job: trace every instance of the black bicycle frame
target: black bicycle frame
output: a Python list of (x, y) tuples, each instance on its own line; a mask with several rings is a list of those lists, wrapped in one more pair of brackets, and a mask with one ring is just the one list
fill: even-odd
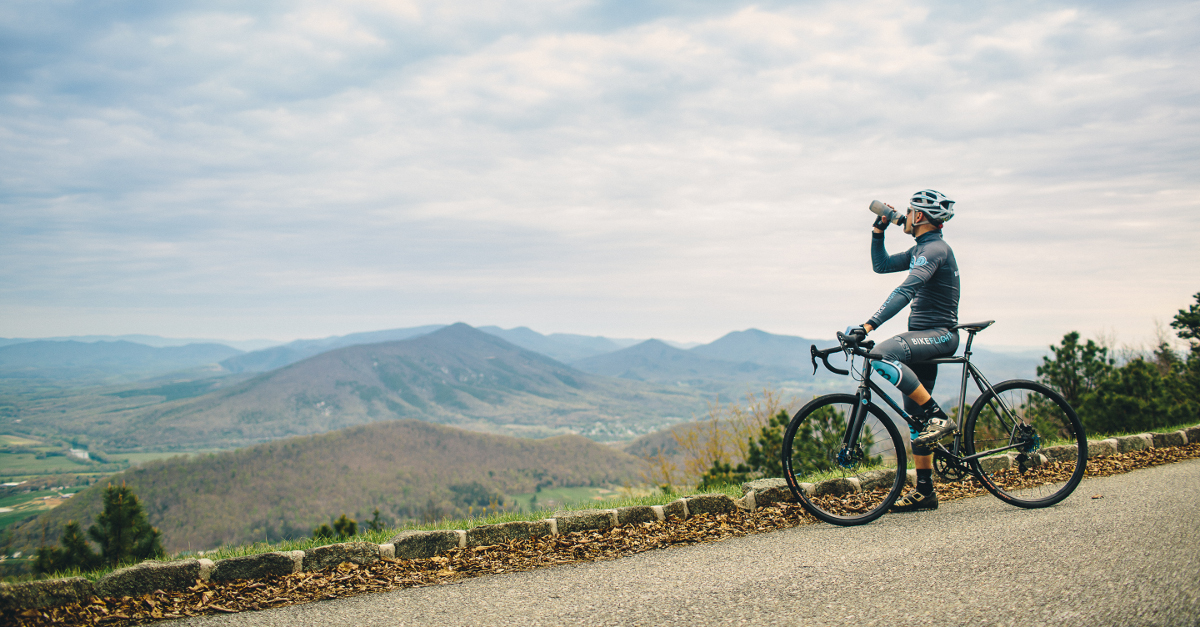
[[(873, 392), (877, 394), (911, 427), (919, 429), (920, 425), (880, 387), (870, 379), (871, 371), (871, 360), (864, 358), (860, 383), (856, 395), (856, 408), (848, 429), (843, 438), (843, 450), (849, 449), (858, 439), (867, 415)], [(980, 370), (970, 362), (971, 348), (975, 333), (969, 331), (963, 355), (918, 362), (911, 365), (929, 365), (962, 364), (963, 372), (961, 379), (957, 414), (959, 421), (965, 422), (965, 400), (968, 376), (973, 380), (982, 395), (989, 391), (1011, 423), (1010, 436), (1014, 435), (1020, 422), (994, 391), (993, 387)], [(951, 450), (939, 443), (936, 447), (960, 462), (966, 462), (1023, 446), (1021, 442), (964, 457), (960, 457), (963, 434), (961, 430), (955, 434)]]

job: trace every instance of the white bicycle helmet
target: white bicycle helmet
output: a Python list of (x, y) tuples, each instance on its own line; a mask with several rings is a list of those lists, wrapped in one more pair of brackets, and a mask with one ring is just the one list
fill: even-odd
[(933, 222), (939, 224), (950, 220), (954, 215), (953, 207), (955, 203), (943, 194), (934, 190), (927, 189), (914, 193), (910, 201), (910, 208), (916, 211), (921, 211)]

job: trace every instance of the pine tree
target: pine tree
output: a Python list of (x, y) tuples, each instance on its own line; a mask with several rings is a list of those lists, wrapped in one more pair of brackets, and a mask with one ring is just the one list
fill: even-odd
[(378, 532), (384, 530), (384, 525), (380, 515), (380, 511), (377, 507), (373, 512), (372, 520), (368, 522), (368, 529), (372, 532)]
[(1105, 381), (1112, 376), (1115, 366), (1115, 360), (1108, 355), (1108, 349), (1089, 340), (1083, 345), (1079, 344), (1080, 336), (1079, 332), (1070, 332), (1064, 336), (1059, 347), (1050, 346), (1054, 358), (1043, 357), (1043, 365), (1037, 367), (1037, 373), (1040, 381), (1059, 391), (1067, 402), (1077, 408), (1081, 407), (1087, 398)]
[(790, 420), (787, 410), (781, 409), (762, 429), (757, 441), (751, 438), (748, 445), (747, 465), (754, 471), (764, 477), (772, 478), (784, 476), (781, 459), (783, 435)]
[(357, 522), (353, 519), (348, 518), (344, 512), (333, 524), (333, 531), (337, 534), (338, 538), (342, 539), (357, 535), (358, 531), (357, 526)]
[(133, 491), (124, 484), (118, 487), (109, 484), (104, 495), (104, 510), (88, 530), (88, 536), (100, 546), (100, 562), (113, 567), (130, 560), (141, 560), (165, 554), (161, 542), (161, 534), (159, 530), (149, 525), (145, 512)]

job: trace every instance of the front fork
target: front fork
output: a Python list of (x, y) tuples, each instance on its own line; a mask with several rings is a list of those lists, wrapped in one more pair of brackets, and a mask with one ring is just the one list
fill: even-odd
[(861, 449), (858, 444), (862, 429), (865, 423), (871, 401), (871, 391), (868, 382), (870, 374), (869, 362), (864, 363), (862, 381), (855, 396), (855, 407), (845, 434), (843, 438), (842, 446), (837, 455), (836, 463), (842, 468), (851, 469), (857, 466), (861, 457)]

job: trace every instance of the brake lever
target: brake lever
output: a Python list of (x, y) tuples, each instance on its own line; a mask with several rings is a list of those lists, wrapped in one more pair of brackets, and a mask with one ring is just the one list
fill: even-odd
[(818, 365), (816, 360), (819, 352), (814, 343), (813, 345), (810, 345), (810, 351), (811, 359), (813, 367), (813, 375), (814, 377), (818, 370)]
[(850, 359), (850, 344), (852, 343), (850, 338), (841, 332), (836, 332), (836, 336), (842, 349), (842, 352)]

